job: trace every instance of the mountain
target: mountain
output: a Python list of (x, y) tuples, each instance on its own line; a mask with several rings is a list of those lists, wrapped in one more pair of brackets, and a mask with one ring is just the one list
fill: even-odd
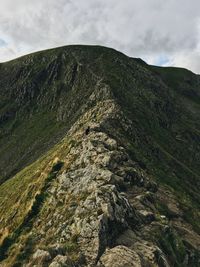
[(58, 48), (31, 54), (12, 61), (0, 64), (0, 259), (0, 266), (17, 267), (48, 266), (53, 267), (66, 266), (139, 267), (200, 266), (200, 92), (200, 76), (182, 68), (163, 68), (149, 65), (140, 59), (131, 58), (112, 49), (98, 46), (80, 46), (76, 45)]

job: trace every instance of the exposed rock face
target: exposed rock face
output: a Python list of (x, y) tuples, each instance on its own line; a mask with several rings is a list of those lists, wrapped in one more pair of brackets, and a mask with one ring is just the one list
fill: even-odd
[(142, 267), (140, 258), (137, 253), (136, 253), (132, 250), (124, 246), (117, 246), (112, 249), (108, 249), (100, 259), (98, 266), (107, 267)]
[[(94, 89), (89, 92), (85, 101), (78, 96), (81, 103), (78, 115), (73, 121), (64, 138), (48, 151), (43, 157), (11, 179), (1, 185), (0, 189), (5, 199), (1, 202), (2, 206), (0, 222), (0, 266), (42, 266), (59, 267), (63, 266), (112, 267), (141, 267), (200, 266), (200, 237), (198, 233), (198, 223), (193, 225), (190, 219), (184, 217), (188, 212), (188, 206), (193, 199), (189, 194), (194, 191), (194, 199), (199, 199), (196, 190), (188, 189), (188, 198), (182, 196), (183, 191), (176, 191), (172, 186), (166, 185), (164, 181), (157, 179), (157, 175), (163, 178), (163, 172), (170, 179), (177, 181), (177, 169), (181, 172), (184, 180), (186, 174), (190, 173), (193, 181), (198, 181), (193, 171), (163, 149), (163, 139), (158, 144), (157, 134), (151, 125), (149, 130), (148, 121), (142, 121), (143, 115), (127, 101), (128, 112), (117, 99), (117, 92), (111, 88), (109, 82), (104, 82), (104, 73), (94, 73), (95, 68), (90, 70)], [(155, 116), (155, 126), (161, 124), (165, 134), (163, 138), (167, 136), (172, 123), (173, 103), (170, 97), (166, 101), (166, 96), (159, 98), (160, 91), (156, 87), (146, 95), (152, 109), (161, 110)], [(88, 86), (80, 75), (83, 71), (82, 60), (82, 54), (75, 54), (77, 64), (71, 66), (66, 74), (71, 90), (78, 90), (77, 83)], [(154, 77), (150, 75), (143, 65), (136, 64), (130, 76), (125, 76), (135, 88), (140, 82), (139, 73), (143, 73), (147, 86), (151, 88)], [(70, 109), (69, 113), (64, 104), (59, 106), (56, 115), (59, 121), (68, 120), (76, 108), (76, 102), (66, 102)], [(48, 79), (54, 81), (59, 74), (60, 62), (65, 62), (62, 56), (48, 68)], [(122, 72), (125, 61), (120, 59), (116, 66), (121, 64)], [(134, 101), (141, 101), (142, 89)], [(16, 192), (9, 192), (12, 185), (16, 186)], [(16, 199), (13, 207), (9, 206), (12, 198)], [(42, 102), (49, 100), (38, 97)], [(170, 140), (174, 142), (170, 131)], [(23, 97), (16, 101), (24, 101)], [(163, 84), (164, 92), (167, 86)], [(123, 85), (125, 90), (129, 85)], [(4, 211), (9, 207), (9, 213)], [(158, 79), (158, 83), (164, 83)], [(125, 79), (122, 74), (121, 80)]]
[(53, 260), (53, 262), (48, 266), (51, 267), (58, 267), (67, 266), (67, 262), (68, 260), (67, 256), (57, 255), (59, 256), (56, 256)]

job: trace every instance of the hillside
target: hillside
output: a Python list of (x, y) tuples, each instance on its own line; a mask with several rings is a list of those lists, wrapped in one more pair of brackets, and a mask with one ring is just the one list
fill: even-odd
[(163, 68), (148, 65), (140, 59), (134, 59), (112, 49), (98, 46), (68, 46), (31, 54), (9, 62), (0, 64), (0, 254), (0, 266), (48, 266), (52, 267), (65, 266), (97, 266), (101, 267), (162, 266), (200, 266), (200, 143), (200, 76), (184, 69), (176, 68)]

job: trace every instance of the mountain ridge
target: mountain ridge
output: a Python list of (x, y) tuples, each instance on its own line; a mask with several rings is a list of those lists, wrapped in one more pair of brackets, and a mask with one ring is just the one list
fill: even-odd
[[(0, 120), (1, 148), (2, 154), (0, 158), (1, 169), (0, 202), (1, 206), (0, 257), (3, 266), (100, 266), (192, 266), (199, 266), (199, 203), (199, 138), (199, 105), (200, 83), (199, 76), (183, 69), (153, 67), (119, 53), (112, 49), (96, 46), (69, 46), (37, 53), (0, 65)], [(118, 262), (114, 263), (117, 256)]]

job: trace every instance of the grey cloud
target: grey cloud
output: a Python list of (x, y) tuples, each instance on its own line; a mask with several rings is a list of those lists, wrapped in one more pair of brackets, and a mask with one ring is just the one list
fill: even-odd
[[(200, 40), (200, 22), (199, 18), (200, 2), (197, 0), (170, 0), (166, 1), (154, 0), (128, 0), (124, 1), (118, 0), (57, 0), (0, 0), (1, 7), (0, 12), (0, 34), (8, 44), (6, 48), (0, 48), (0, 61), (6, 60), (22, 54), (51, 47), (76, 43), (87, 44), (98, 44), (112, 47), (122, 51), (130, 56), (142, 57), (152, 64), (161, 55), (168, 57), (171, 64), (176, 64), (193, 69), (200, 72), (200, 68), (196, 62), (195, 55), (198, 57)], [(185, 53), (188, 55), (188, 60), (181, 59)]]

